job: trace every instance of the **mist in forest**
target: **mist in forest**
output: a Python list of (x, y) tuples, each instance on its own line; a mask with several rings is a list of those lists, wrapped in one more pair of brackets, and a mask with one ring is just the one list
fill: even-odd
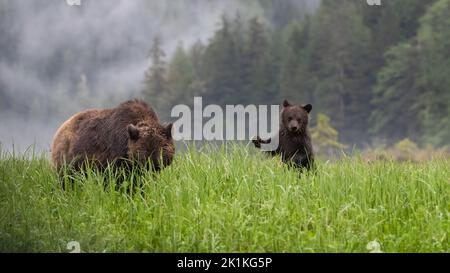
[(285, 99), (297, 103), (313, 105), (310, 127), (316, 128), (316, 144), (334, 143), (339, 147), (366, 148), (391, 146), (403, 140), (411, 141), (421, 147), (450, 145), (450, 104), (448, 55), (450, 0), (401, 0), (383, 1), (381, 6), (368, 5), (366, 0), (176, 0), (172, 1), (148, 0), (80, 0), (81, 6), (69, 6), (65, 0), (26, 1), (0, 0), (0, 142), (4, 150), (21, 152), (35, 143), (38, 151), (49, 150), (53, 134), (61, 123), (83, 109), (112, 107), (123, 101), (134, 98), (142, 98), (155, 108), (164, 121), (169, 121), (171, 107), (178, 104), (192, 105), (194, 96), (202, 96), (205, 104), (279, 105)]
[[(244, 1), (232, 0), (220, 1), (198, 0), (187, 1), (101, 0), (81, 0), (81, 6), (70, 6), (63, 0), (27, 1), (0, 0), (0, 140), (3, 150), (12, 150), (13, 143), (15, 151), (23, 151), (32, 144), (36, 144), (36, 150), (49, 150), (52, 135), (60, 124), (71, 115), (85, 108), (114, 106), (121, 101), (140, 96), (145, 72), (150, 66), (149, 52), (153, 38), (157, 36), (161, 39), (168, 59), (179, 42), (189, 45), (197, 41), (206, 42), (218, 26), (221, 16), (226, 15), (232, 16), (238, 12), (250, 16), (262, 16), (276, 23), (277, 19), (264, 11), (262, 1)], [(315, 6), (317, 1), (309, 1)]]

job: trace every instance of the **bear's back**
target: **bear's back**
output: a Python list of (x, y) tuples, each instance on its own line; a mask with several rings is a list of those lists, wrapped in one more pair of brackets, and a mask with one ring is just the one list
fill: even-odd
[(72, 157), (70, 154), (71, 149), (76, 142), (78, 137), (78, 130), (83, 126), (83, 122), (94, 118), (98, 116), (102, 110), (96, 109), (91, 109), (76, 114), (71, 117), (60, 126), (55, 134), (52, 142), (52, 146), (51, 150), (52, 154), (52, 160), (58, 169), (66, 160), (70, 161)]
[(52, 158), (55, 165), (58, 168), (66, 162), (72, 162), (77, 168), (87, 157), (95, 160), (98, 165), (102, 166), (119, 158), (127, 158), (127, 145), (128, 139), (126, 127), (130, 124), (136, 124), (142, 121), (147, 121), (153, 124), (157, 124), (158, 120), (155, 111), (144, 102), (139, 100), (131, 100), (123, 103), (116, 108), (106, 109), (93, 109), (81, 112), (75, 115), (68, 120), (60, 127), (55, 135), (52, 147)]

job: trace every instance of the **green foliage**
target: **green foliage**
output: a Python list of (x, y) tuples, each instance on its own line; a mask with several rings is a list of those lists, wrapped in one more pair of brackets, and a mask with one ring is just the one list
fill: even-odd
[(270, 44), (264, 27), (259, 18), (252, 18), (249, 22), (248, 32), (247, 36), (248, 38), (245, 44), (245, 48), (243, 52), (244, 63), (243, 64), (243, 90), (249, 99), (242, 102), (245, 103), (259, 104), (261, 103), (271, 101), (268, 99), (273, 98), (273, 89), (275, 80), (273, 76), (275, 74), (271, 70), (271, 64), (273, 61), (270, 54)]
[(356, 143), (363, 144), (365, 139), (367, 139), (368, 119), (371, 109), (370, 103), (371, 93), (366, 90), (371, 78), (370, 71), (370, 66), (368, 61), (370, 40), (370, 31), (363, 23), (362, 17), (357, 11), (354, 1), (324, 1), (313, 21), (311, 28), (311, 43), (313, 63), (313, 72), (318, 79), (315, 87), (316, 109), (323, 109), (324, 113), (333, 117), (333, 124), (341, 134), (341, 140), (347, 143)]
[(175, 100), (179, 103), (189, 104), (192, 103), (192, 98), (196, 95), (197, 89), (196, 82), (197, 84), (197, 77), (194, 65), (191, 58), (186, 53), (182, 44), (180, 43), (177, 48), (171, 61), (169, 65), (168, 75), (167, 79), (168, 89), (171, 94), (171, 100)]
[(240, 91), (243, 65), (241, 63), (243, 59), (240, 53), (242, 52), (243, 44), (237, 42), (242, 40), (237, 40), (238, 34), (243, 30), (239, 27), (232, 27), (228, 18), (224, 16), (222, 18), (222, 27), (218, 30), (210, 41), (205, 53), (206, 79), (206, 89), (210, 94), (210, 99), (212, 102), (215, 97), (215, 103), (220, 104), (224, 104), (228, 103), (233, 104), (239, 102), (239, 98), (242, 98)]
[(403, 152), (409, 153), (413, 153), (417, 151), (418, 149), (418, 145), (409, 139), (407, 138), (400, 141), (395, 144), (394, 148), (399, 150)]
[[(46, 156), (16, 156), (2, 155), (0, 161), (0, 252), (68, 252), (67, 242), (79, 241), (82, 252), (369, 252), (366, 245), (375, 240), (381, 245), (380, 250), (384, 252), (450, 252), (449, 234), (450, 222), (448, 210), (450, 193), (449, 183), (450, 165), (448, 160), (436, 160), (420, 163), (380, 161), (367, 164), (356, 158), (347, 158), (335, 163), (317, 162), (317, 172), (301, 174), (281, 163), (279, 158), (267, 158), (259, 153), (252, 154), (244, 146), (231, 149), (205, 150), (201, 153), (191, 149), (177, 156), (172, 165), (158, 174), (144, 171), (141, 177), (131, 172), (119, 186), (116, 173), (109, 171), (103, 174), (92, 171), (74, 177), (75, 187), (63, 190)], [(142, 186), (135, 186), (138, 180)]]
[(421, 58), (423, 67), (423, 80), (426, 85), (426, 92), (424, 100), (425, 104), (424, 123), (425, 129), (425, 137), (428, 142), (438, 145), (442, 145), (448, 143), (450, 136), (450, 65), (449, 67), (450, 59), (450, 0), (439, 0), (432, 6), (421, 20), (421, 26), (418, 37), (422, 50)]
[[(281, 1), (271, 0), (258, 0), (261, 4), (269, 20), (275, 29), (279, 30), (282, 29), (288, 25), (293, 21), (300, 19), (307, 15), (307, 10), (312, 8), (308, 5), (308, 0), (285, 0)], [(309, 5), (313, 1), (309, 1)]]
[(420, 141), (423, 131), (423, 125), (421, 121), (421, 117), (424, 109), (424, 87), (420, 84), (421, 71), (419, 55), (419, 47), (415, 41), (410, 41), (391, 48), (386, 54), (387, 64), (382, 68), (378, 74), (378, 80), (377, 84), (374, 88), (374, 97), (372, 101), (374, 108), (370, 120), (372, 133), (378, 137), (386, 139), (390, 142), (394, 142), (408, 136), (416, 141)]
[(317, 154), (322, 155), (333, 156), (333, 154), (340, 151), (347, 146), (338, 141), (338, 131), (330, 125), (330, 119), (328, 116), (319, 113), (317, 117), (317, 123), (315, 127), (311, 128), (311, 136), (314, 140), (314, 150)]
[(285, 99), (296, 101), (300, 100), (309, 103), (314, 103), (314, 96), (312, 91), (314, 90), (314, 74), (311, 73), (310, 66), (311, 61), (309, 57), (310, 51), (309, 43), (310, 35), (310, 20), (308, 16), (303, 23), (296, 21), (292, 22), (285, 30), (287, 36), (286, 47), (286, 52), (283, 57), (282, 65), (280, 73), (280, 89), (281, 97)]

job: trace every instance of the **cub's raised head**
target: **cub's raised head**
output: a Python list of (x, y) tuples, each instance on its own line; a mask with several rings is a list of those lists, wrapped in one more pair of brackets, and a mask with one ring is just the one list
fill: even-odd
[(154, 170), (158, 171), (162, 169), (162, 168), (171, 164), (175, 151), (172, 135), (172, 124), (164, 125), (158, 125), (156, 126), (147, 122), (141, 122), (136, 125), (130, 124), (127, 126), (128, 140), (128, 158), (139, 162), (143, 164), (150, 162)]
[(305, 133), (308, 125), (309, 119), (309, 114), (312, 109), (312, 105), (308, 104), (304, 106), (297, 105), (293, 105), (285, 99), (283, 105), (281, 116), (281, 122), (283, 127), (293, 134), (300, 134)]

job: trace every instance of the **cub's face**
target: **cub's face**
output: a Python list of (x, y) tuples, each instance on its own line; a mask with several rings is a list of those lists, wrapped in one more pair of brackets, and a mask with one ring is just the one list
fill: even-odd
[(148, 161), (152, 164), (152, 168), (157, 171), (161, 170), (162, 168), (171, 164), (175, 151), (171, 130), (172, 130), (172, 124), (164, 126), (157, 126), (151, 125), (145, 122), (141, 122), (136, 125), (130, 124), (127, 128), (129, 140), (128, 141), (128, 157), (132, 160), (136, 160), (141, 163), (145, 163)]
[(304, 106), (290, 104), (286, 99), (283, 103), (283, 107), (281, 115), (281, 121), (284, 127), (291, 133), (295, 134), (299, 134), (305, 132), (308, 125), (309, 118), (309, 114), (312, 109), (312, 105), (309, 104)]

